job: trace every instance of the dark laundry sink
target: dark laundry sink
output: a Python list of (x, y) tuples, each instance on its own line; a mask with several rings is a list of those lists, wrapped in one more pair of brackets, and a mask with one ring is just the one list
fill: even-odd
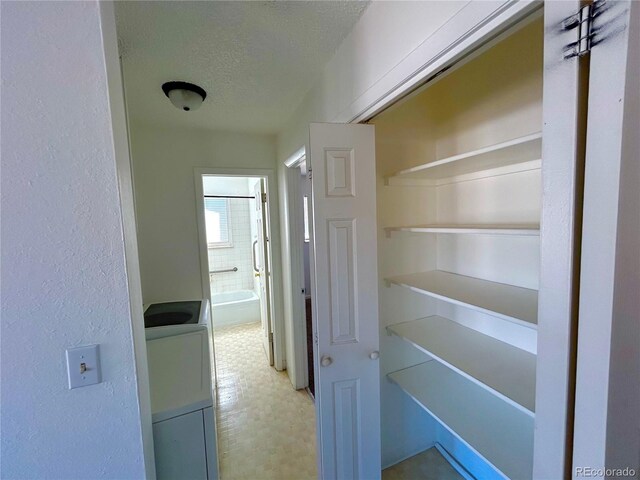
[(152, 304), (148, 307), (144, 314), (145, 328), (158, 327), (162, 326), (186, 324), (197, 324), (200, 316), (201, 301), (185, 301), (181, 302), (172, 302)]

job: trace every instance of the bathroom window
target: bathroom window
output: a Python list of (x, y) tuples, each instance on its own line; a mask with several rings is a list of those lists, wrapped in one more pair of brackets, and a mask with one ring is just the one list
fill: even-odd
[(207, 243), (209, 248), (232, 247), (231, 237), (229, 199), (221, 198), (205, 198), (205, 216)]

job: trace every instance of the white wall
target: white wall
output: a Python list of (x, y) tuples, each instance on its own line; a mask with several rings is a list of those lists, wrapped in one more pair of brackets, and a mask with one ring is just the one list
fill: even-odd
[[(123, 236), (123, 219), (120, 209), (99, 5), (95, 2), (69, 3), (2, 2), (2, 354), (2, 478), (144, 478), (145, 472)], [(103, 383), (74, 390), (67, 389), (65, 348), (94, 343), (100, 344)]]
[(143, 296), (145, 303), (160, 301), (200, 298), (203, 292), (200, 267), (196, 210), (194, 167), (265, 168), (275, 168), (275, 144), (272, 136), (218, 132), (190, 129), (170, 129), (146, 125), (134, 124), (131, 132), (132, 154), (133, 159)]

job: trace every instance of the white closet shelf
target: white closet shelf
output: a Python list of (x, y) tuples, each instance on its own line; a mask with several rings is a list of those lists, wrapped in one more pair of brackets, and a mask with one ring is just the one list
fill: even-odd
[(389, 379), (395, 383), (423, 408), (489, 463), (509, 478), (518, 479), (528, 479), (532, 477), (534, 418), (515, 408), (481, 387), (434, 360), (387, 375)]
[(537, 314), (538, 292), (534, 290), (436, 270), (424, 272), (391, 277), (387, 277), (385, 281), (452, 303), (465, 306), (530, 328), (537, 328)]
[[(386, 177), (387, 184), (408, 185), (436, 185), (490, 176), (529, 170), (540, 168), (542, 133), (538, 132), (532, 134), (427, 163), (397, 172), (390, 176)], [(469, 174), (481, 174), (476, 177)]]
[(476, 383), (532, 417), (535, 409), (535, 386), (536, 356), (532, 354), (440, 316), (427, 317), (386, 327), (389, 333), (395, 334), (440, 362)]
[(426, 224), (424, 225), (405, 226), (393, 227), (385, 227), (385, 231), (388, 237), (393, 232), (433, 233), (464, 234), (478, 234), (501, 235), (526, 236), (539, 236), (540, 232), (538, 224)]

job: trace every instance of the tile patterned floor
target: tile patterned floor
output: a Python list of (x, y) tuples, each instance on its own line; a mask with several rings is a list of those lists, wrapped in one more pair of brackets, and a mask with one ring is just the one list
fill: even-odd
[(278, 372), (268, 365), (261, 341), (261, 326), (257, 323), (217, 329), (214, 333), (215, 349), (218, 378), (217, 419), (221, 480), (303, 480), (316, 478), (315, 415), (312, 400), (305, 391), (294, 391), (285, 372)]

